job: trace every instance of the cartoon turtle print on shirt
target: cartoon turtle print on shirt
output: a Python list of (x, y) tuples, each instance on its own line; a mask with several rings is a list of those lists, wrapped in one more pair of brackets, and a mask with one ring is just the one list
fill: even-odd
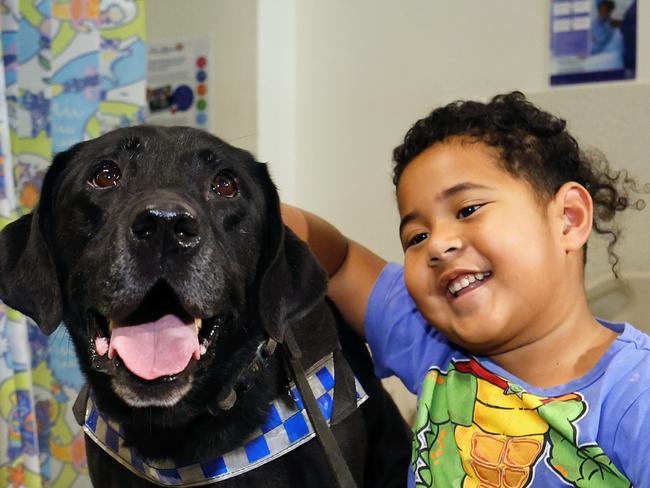
[(427, 372), (420, 395), (414, 433), (412, 460), (417, 488), (433, 487), (482, 488), (522, 488), (531, 485), (536, 467), (541, 458), (568, 486), (613, 488), (633, 486), (630, 482), (614, 465), (601, 448), (594, 444), (578, 445), (575, 422), (587, 412), (587, 405), (582, 396), (576, 393), (546, 398), (528, 393), (518, 386), (488, 371), (475, 360), (454, 361), (446, 373), (434, 368)]

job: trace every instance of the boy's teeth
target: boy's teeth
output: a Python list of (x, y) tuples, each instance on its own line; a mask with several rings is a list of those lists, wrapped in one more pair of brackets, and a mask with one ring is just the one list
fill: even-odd
[(455, 294), (459, 291), (473, 283), (477, 281), (481, 281), (490, 275), (490, 273), (483, 273), (479, 272), (479, 273), (470, 274), (466, 275), (461, 278), (457, 278), (452, 282), (448, 286), (448, 291), (453, 294)]

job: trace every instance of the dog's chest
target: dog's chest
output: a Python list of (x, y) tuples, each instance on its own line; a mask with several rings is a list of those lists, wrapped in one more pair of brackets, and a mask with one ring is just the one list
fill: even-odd
[[(191, 464), (177, 465), (170, 462), (147, 460), (138, 455), (136, 450), (126, 446), (123, 429), (115, 422), (103, 416), (90, 397), (87, 405), (83, 429), (89, 438), (114, 460), (134, 474), (157, 485), (182, 487), (197, 486), (228, 480), (274, 461), (311, 440), (315, 435), (300, 395), (295, 385), (291, 384), (287, 392), (274, 400), (270, 405), (266, 422), (238, 445), (227, 452), (213, 459), (204, 459)], [(328, 424), (333, 418), (334, 393), (336, 379), (333, 355), (329, 354), (310, 369), (307, 376), (309, 385)], [(366, 400), (367, 396), (359, 382), (355, 377), (356, 393), (352, 399), (338, 398), (340, 402), (351, 401), (356, 407)]]

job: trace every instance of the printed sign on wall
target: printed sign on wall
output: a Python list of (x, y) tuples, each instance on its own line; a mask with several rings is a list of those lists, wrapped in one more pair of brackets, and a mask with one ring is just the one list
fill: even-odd
[(151, 124), (170, 125), (184, 125), (209, 130), (208, 105), (208, 72), (210, 56), (210, 36), (197, 37), (150, 43), (148, 57), (147, 99), (148, 107), (147, 122)]
[(637, 0), (553, 0), (551, 7), (551, 74), (550, 81), (552, 85), (630, 79), (636, 77), (637, 11)]

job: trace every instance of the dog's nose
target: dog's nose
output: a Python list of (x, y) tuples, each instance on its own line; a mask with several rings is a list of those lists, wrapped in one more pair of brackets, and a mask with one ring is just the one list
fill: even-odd
[(132, 233), (136, 240), (150, 242), (163, 240), (167, 240), (177, 246), (184, 248), (191, 248), (197, 246), (200, 240), (199, 226), (197, 220), (193, 214), (186, 209), (178, 207), (149, 207), (136, 215), (133, 221), (131, 228)]

